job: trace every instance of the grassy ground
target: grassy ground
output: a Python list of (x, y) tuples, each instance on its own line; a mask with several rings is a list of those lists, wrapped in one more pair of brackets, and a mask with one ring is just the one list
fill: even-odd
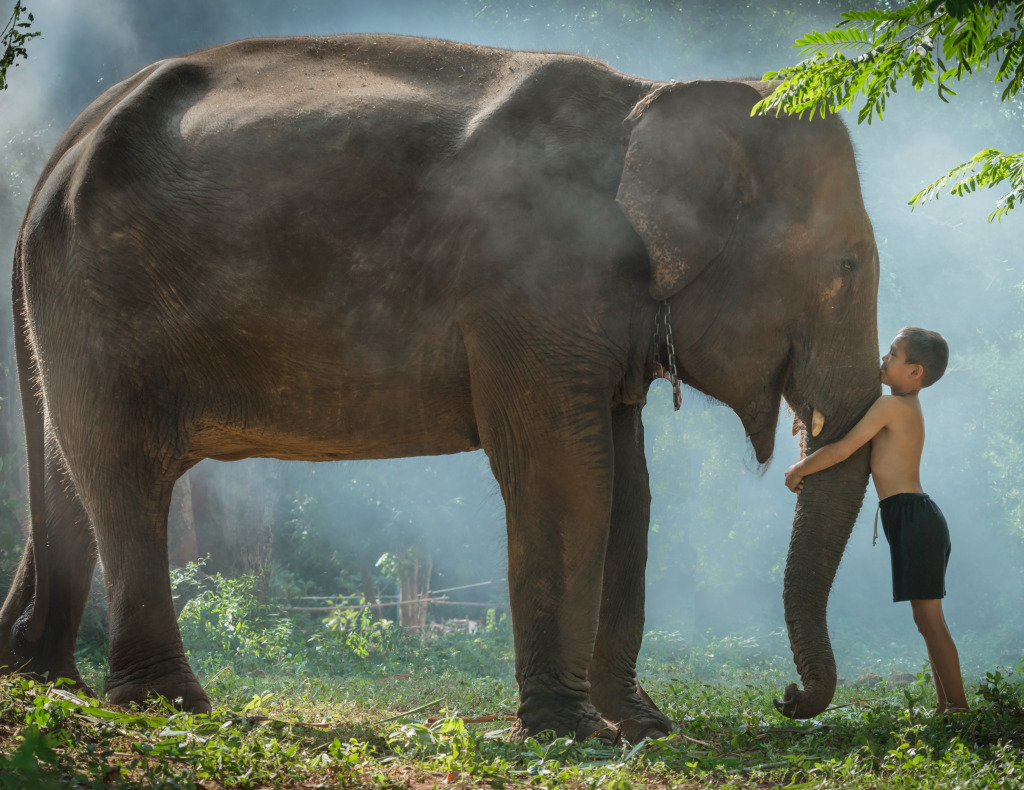
[[(556, 738), (513, 745), (503, 740), (517, 704), (507, 623), (492, 622), (489, 632), (413, 638), (353, 617), (336, 620), (333, 629), (291, 621), (249, 599), (245, 588), (221, 589), (216, 595), (200, 596), (184, 610), (181, 621), (194, 666), (216, 705), (212, 717), (185, 716), (167, 705), (129, 712), (19, 677), (0, 680), (0, 788), (90, 787), (245, 788), (389, 787), (750, 788), (775, 787), (853, 788), (1016, 787), (1024, 781), (1024, 676), (1018, 671), (993, 672), (971, 685), (972, 712), (933, 718), (934, 695), (926, 672), (885, 681), (870, 676), (840, 688), (832, 709), (811, 721), (793, 722), (776, 714), (771, 701), (794, 676), (790, 663), (760, 657), (753, 668), (744, 664), (742, 652), (723, 643), (684, 650), (658, 635), (650, 635), (642, 663), (644, 685), (678, 727), (670, 738), (611, 747)], [(88, 681), (101, 688), (105, 666), (88, 648), (79, 654)]]

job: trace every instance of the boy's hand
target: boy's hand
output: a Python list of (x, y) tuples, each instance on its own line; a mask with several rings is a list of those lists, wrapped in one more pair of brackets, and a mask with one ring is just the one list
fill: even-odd
[(802, 490), (803, 486), (804, 475), (799, 472), (797, 468), (800, 464), (795, 464), (786, 470), (785, 479), (786, 486), (792, 491), (799, 494)]

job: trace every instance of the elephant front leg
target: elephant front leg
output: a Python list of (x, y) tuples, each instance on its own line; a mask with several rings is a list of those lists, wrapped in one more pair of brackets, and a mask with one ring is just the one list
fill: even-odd
[[(19, 565), (0, 614), (0, 663), (5, 671), (23, 672), (52, 682), (60, 678), (72, 680), (75, 690), (95, 696), (82, 679), (74, 658), (75, 645), (95, 566), (96, 549), (92, 531), (80, 501), (68, 480), (55, 446), (51, 443), (46, 452), (43, 491), (34, 493), (44, 504), (33, 517), (41, 519), (44, 540), (40, 546), (35, 544), (30, 533)], [(45, 588), (37, 590), (37, 582)]]
[(538, 381), (538, 371), (495, 370), (496, 387), (488, 387), (478, 367), (474, 385), (481, 440), (505, 500), (508, 536), (509, 587), (520, 698), (518, 717), (510, 737), (516, 741), (548, 731), (578, 739), (597, 737), (610, 742), (618, 735), (591, 704), (588, 670), (598, 624), (601, 585), (611, 501), (611, 436), (607, 418), (557, 381)]
[(509, 584), (516, 652), (516, 674), (521, 700), (511, 738), (516, 741), (548, 731), (582, 740), (593, 736), (611, 742), (618, 734), (600, 715), (590, 701), (588, 669), (598, 623), (601, 578), (606, 534), (608, 492), (580, 468), (570, 471), (568, 459), (538, 459), (531, 459), (524, 476), (511, 485), (507, 496), (509, 543)]
[(672, 731), (672, 723), (654, 704), (639, 685), (636, 673), (636, 663), (641, 643), (644, 623), (645, 575), (650, 508), (650, 490), (645, 458), (640, 405), (619, 408), (612, 415), (615, 462), (612, 511), (603, 585), (599, 628), (589, 672), (593, 704), (603, 716), (617, 725), (626, 740), (635, 743), (645, 737), (663, 737)]

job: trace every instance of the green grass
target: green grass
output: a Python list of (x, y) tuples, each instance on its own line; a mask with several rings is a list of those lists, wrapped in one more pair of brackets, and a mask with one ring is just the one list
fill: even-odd
[[(504, 788), (762, 788), (766, 787), (851, 788), (1014, 787), (1024, 767), (1024, 675), (1020, 669), (993, 671), (970, 685), (972, 712), (934, 718), (934, 693), (926, 671), (898, 687), (872, 676), (840, 687), (831, 710), (812, 720), (797, 723), (778, 716), (771, 702), (795, 676), (791, 663), (747, 639), (724, 639), (688, 647), (671, 634), (649, 633), (641, 661), (643, 685), (677, 726), (670, 738), (613, 746), (551, 738), (510, 745), (505, 739), (517, 701), (508, 623), (492, 619), (490, 629), (477, 635), (411, 636), (355, 616), (328, 628), (319, 622), (292, 620), (254, 600), (244, 583), (218, 580), (209, 595), (196, 596), (180, 617), (194, 668), (216, 704), (213, 716), (189, 716), (166, 704), (126, 711), (21, 677), (0, 679), (0, 788), (151, 788), (481, 787)], [(86, 681), (101, 688), (106, 670), (95, 645), (79, 651)]]
[(811, 721), (794, 723), (778, 716), (770, 704), (781, 678), (751, 675), (708, 683), (690, 676), (657, 679), (648, 686), (678, 727), (670, 738), (612, 747), (557, 738), (514, 745), (504, 741), (517, 696), (510, 678), (464, 676), (458, 665), (436, 675), (423, 660), (408, 666), (410, 678), (311, 677), (284, 670), (271, 675), (225, 667), (206, 681), (218, 705), (212, 717), (182, 715), (169, 706), (127, 712), (22, 678), (6, 678), (0, 685), (0, 787), (411, 787), (452, 785), (490, 787), (751, 787), (776, 786), (865, 788), (1012, 787), (1022, 767), (1024, 678), (993, 676), (975, 689), (973, 712), (949, 717), (930, 717), (931, 694), (926, 676), (903, 688), (841, 689), (833, 710)]

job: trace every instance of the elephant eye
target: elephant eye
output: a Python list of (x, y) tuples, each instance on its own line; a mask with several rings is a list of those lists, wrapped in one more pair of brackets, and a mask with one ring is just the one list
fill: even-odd
[(842, 267), (847, 270), (854, 270), (856, 267), (856, 260), (852, 258), (845, 258), (842, 262)]

